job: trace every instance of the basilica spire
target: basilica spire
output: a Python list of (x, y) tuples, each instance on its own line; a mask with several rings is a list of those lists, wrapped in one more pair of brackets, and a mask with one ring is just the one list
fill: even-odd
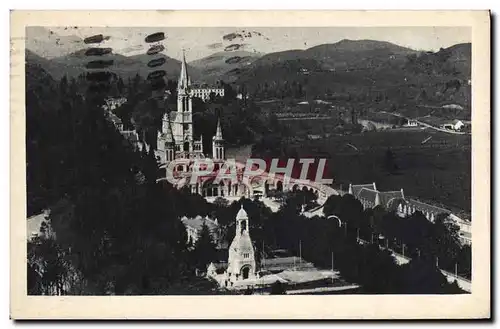
[(183, 51), (183, 56), (181, 64), (181, 70), (178, 83), (178, 89), (179, 91), (185, 89), (189, 86), (190, 82), (190, 80), (188, 74), (187, 67), (184, 49)]
[(222, 140), (223, 139), (221, 125), (220, 121), (220, 117), (219, 117), (217, 122), (216, 135), (215, 133), (214, 139), (218, 140)]

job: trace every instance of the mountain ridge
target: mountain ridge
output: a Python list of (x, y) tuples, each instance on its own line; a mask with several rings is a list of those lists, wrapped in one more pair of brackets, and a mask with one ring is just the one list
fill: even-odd
[[(146, 64), (153, 59), (163, 58), (166, 62), (162, 65), (157, 67), (158, 70), (162, 69), (166, 71), (168, 79), (176, 80), (180, 72), (181, 62), (168, 56), (163, 54), (151, 55), (143, 54), (127, 56), (111, 52), (110, 54), (99, 56), (86, 56), (85, 53), (88, 48), (84, 48), (63, 56), (48, 59), (40, 56), (26, 48), (26, 60), (31, 61), (40, 65), (55, 79), (59, 79), (66, 75), (66, 76), (75, 78), (79, 75), (89, 71), (86, 67), (89, 61), (104, 60), (113, 61), (112, 65), (108, 69), (120, 76), (124, 79), (131, 78), (137, 74), (146, 77), (153, 69)], [(197, 68), (187, 66), (193, 79), (199, 79), (199, 73)]]

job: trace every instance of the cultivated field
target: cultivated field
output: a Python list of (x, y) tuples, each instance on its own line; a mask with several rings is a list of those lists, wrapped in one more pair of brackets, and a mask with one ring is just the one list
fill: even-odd
[[(345, 190), (350, 182), (354, 184), (375, 182), (380, 190), (399, 189), (403, 188), (406, 195), (437, 202), (448, 206), (470, 211), (471, 207), (471, 137), (464, 135), (453, 135), (426, 129), (407, 131), (401, 130), (372, 132), (343, 136), (332, 136), (326, 139), (302, 142), (300, 146), (296, 146), (301, 156), (328, 156), (330, 160), (328, 167), (334, 179), (336, 185), (342, 184)], [(392, 152), (392, 156), (387, 155)]]

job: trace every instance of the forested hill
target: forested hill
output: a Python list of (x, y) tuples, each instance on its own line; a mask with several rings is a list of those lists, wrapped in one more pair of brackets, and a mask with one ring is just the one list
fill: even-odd
[[(186, 234), (179, 217), (185, 215), (192, 216), (204, 213), (206, 203), (200, 196), (192, 196), (166, 185), (156, 183), (158, 168), (153, 154), (135, 152), (111, 123), (106, 120), (98, 96), (80, 92), (79, 81), (63, 79), (56, 84), (45, 71), (38, 66), (26, 65), (26, 112), (27, 186), (28, 216), (44, 209), (50, 209), (50, 225), (56, 233), (57, 239), (36, 239), (28, 244), (28, 294), (42, 294), (52, 287), (60, 288), (62, 284), (70, 282), (71, 290), (64, 293), (97, 295), (108, 294), (164, 294), (179, 278), (193, 275), (190, 259), (186, 254)], [(43, 273), (42, 279), (37, 273)], [(40, 270), (40, 264), (45, 264)]]
[(459, 104), (465, 108), (470, 108), (471, 44), (461, 44), (434, 52), (421, 52), (394, 45), (390, 43), (367, 40), (355, 41), (345, 40), (335, 44), (323, 45), (304, 50), (293, 50), (266, 55), (244, 68), (229, 72), (224, 78), (225, 81), (234, 81), (235, 85), (244, 86), (252, 96), (262, 99), (280, 98), (311, 99), (328, 99), (332, 100), (348, 97), (351, 103), (378, 103), (382, 99), (386, 108), (423, 103), (427, 105)]

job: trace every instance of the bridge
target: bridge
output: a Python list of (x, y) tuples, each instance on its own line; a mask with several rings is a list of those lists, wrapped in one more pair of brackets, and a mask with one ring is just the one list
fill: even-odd
[[(319, 183), (309, 180), (293, 178), (282, 174), (272, 174), (266, 171), (257, 175), (245, 177), (244, 172), (246, 164), (241, 162), (235, 161), (237, 177), (235, 182), (227, 178), (223, 178), (217, 185), (215, 181), (223, 162), (217, 164), (217, 169), (210, 173), (204, 174), (200, 177), (195, 177), (196, 181), (192, 180), (193, 174), (192, 170), (193, 162), (187, 159), (187, 163), (177, 166), (182, 169), (174, 172), (173, 176), (177, 181), (173, 185), (179, 189), (187, 186), (191, 189), (192, 193), (199, 194), (205, 197), (252, 197), (260, 193), (265, 198), (270, 190), (283, 191), (288, 191), (307, 190), (317, 195), (318, 203), (322, 204), (332, 195), (339, 195), (339, 192), (327, 185)], [(166, 176), (156, 181), (164, 181), (168, 179)], [(166, 164), (161, 164), (160, 169), (166, 169)]]

